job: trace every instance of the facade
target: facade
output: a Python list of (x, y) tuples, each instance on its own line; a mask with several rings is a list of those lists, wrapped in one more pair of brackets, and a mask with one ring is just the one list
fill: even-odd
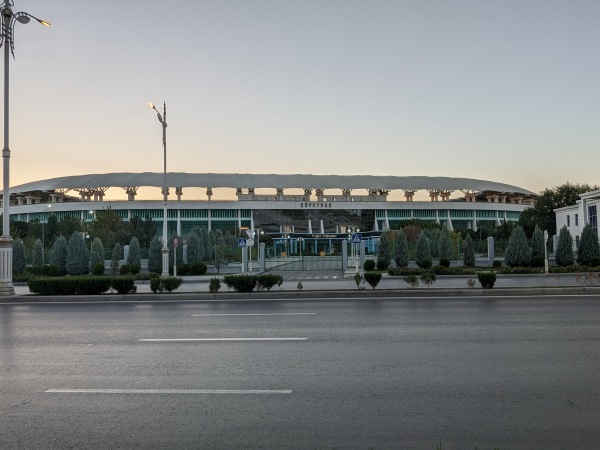
[(594, 190), (580, 195), (580, 200), (574, 205), (555, 210), (557, 234), (565, 225), (573, 237), (575, 248), (578, 248), (581, 234), (585, 225), (590, 224), (600, 239), (598, 228), (598, 213), (600, 210), (600, 190)]
[[(476, 229), (487, 223), (499, 224), (505, 221), (517, 221), (522, 211), (535, 202), (536, 194), (521, 188), (504, 184), (467, 178), (370, 176), (213, 174), (167, 173), (167, 184), (176, 194), (169, 197), (167, 208), (168, 232), (184, 236), (197, 226), (234, 232), (244, 228), (261, 232), (290, 245), (298, 245), (295, 239), (308, 239), (313, 252), (330, 250), (336, 241), (348, 238), (350, 232), (360, 230), (370, 249), (382, 231), (396, 227), (401, 222), (415, 219), (443, 224), (450, 230)], [(140, 186), (161, 188), (164, 182), (164, 173), (112, 173), (73, 176), (38, 181), (10, 188), (11, 220), (46, 222), (51, 214), (60, 219), (66, 216), (72, 216), (84, 222), (92, 222), (97, 211), (110, 209), (124, 220), (151, 217), (160, 235), (163, 224), (163, 200), (157, 189), (157, 200), (135, 200)], [(206, 199), (185, 200), (184, 189), (199, 187), (206, 190)], [(126, 200), (105, 200), (107, 189), (115, 187), (123, 189)], [(212, 192), (216, 188), (231, 189), (231, 200), (215, 199)], [(394, 190), (402, 190), (405, 201), (389, 201), (388, 196)], [(427, 192), (430, 201), (414, 201), (415, 194), (421, 190)], [(268, 191), (259, 195), (256, 190)]]

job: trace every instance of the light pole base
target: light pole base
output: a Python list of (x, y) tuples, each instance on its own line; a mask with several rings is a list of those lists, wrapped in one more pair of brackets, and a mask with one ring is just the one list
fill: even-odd
[(169, 250), (167, 246), (163, 247), (161, 251), (162, 253), (162, 272), (161, 276), (164, 278), (169, 276)]
[(0, 236), (0, 296), (7, 296), (15, 294), (12, 278), (13, 240), (10, 236)]

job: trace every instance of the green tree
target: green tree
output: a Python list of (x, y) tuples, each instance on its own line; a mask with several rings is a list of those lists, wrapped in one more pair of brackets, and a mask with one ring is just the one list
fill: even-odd
[(51, 249), (50, 256), (50, 264), (57, 266), (59, 269), (59, 274), (64, 275), (67, 273), (66, 266), (68, 251), (68, 245), (67, 241), (65, 237), (60, 234), (54, 241)]
[(407, 267), (409, 262), (408, 251), (408, 244), (406, 235), (403, 230), (404, 229), (399, 229), (396, 235), (395, 243), (394, 248), (394, 260), (397, 267)]
[(13, 262), (13, 275), (19, 275), (23, 273), (26, 267), (25, 247), (21, 239), (14, 240), (13, 249), (13, 256), (12, 254)]
[(438, 253), (440, 258), (445, 258), (449, 260), (452, 258), (452, 247), (450, 235), (449, 231), (446, 229), (442, 229), (440, 237), (438, 243)]
[(212, 258), (212, 242), (210, 236), (206, 227), (202, 227), (200, 230), (200, 236), (202, 252), (203, 257), (203, 261), (210, 261)]
[(162, 273), (162, 244), (160, 238), (156, 233), (152, 239), (149, 244), (148, 261), (148, 268), (149, 272), (156, 273)]
[(111, 259), (111, 262), (110, 266), (112, 274), (118, 274), (119, 272), (119, 265), (122, 255), (122, 248), (120, 244), (116, 243), (113, 248)]
[(423, 231), (419, 236), (417, 240), (416, 257), (416, 262), (419, 267), (424, 267), (425, 260), (431, 262), (431, 254), (430, 245), (429, 241)]
[(127, 263), (129, 265), (136, 264), (141, 267), (141, 250), (139, 242), (137, 237), (133, 236), (130, 241), (129, 245), (129, 249)]
[(83, 229), (82, 224), (80, 220), (72, 216), (65, 216), (58, 222), (57, 226), (58, 230), (56, 234), (66, 236), (71, 236), (75, 232), (81, 232)]
[(379, 241), (377, 263), (378, 268), (387, 269), (390, 263), (392, 258), (393, 244), (393, 240), (394, 232), (387, 231), (382, 233)]
[(553, 188), (545, 189), (537, 200), (534, 206), (525, 210), (521, 215), (519, 221), (520, 225), (523, 226), (528, 235), (531, 236), (535, 229), (535, 225), (539, 226), (541, 230), (547, 230), (550, 235), (556, 235), (556, 217), (554, 211), (558, 208), (575, 205), (581, 193), (599, 189), (599, 187), (586, 184), (573, 184), (567, 183)]
[(105, 250), (102, 241), (99, 237), (93, 239), (91, 251), (91, 268), (93, 268), (95, 264), (99, 262), (105, 265)]
[(219, 232), (215, 234), (215, 266), (217, 270), (217, 273), (220, 273), (220, 268), (224, 260), (225, 248), (225, 242), (223, 234), (220, 229)]
[(188, 235), (187, 242), (187, 263), (192, 264), (202, 261), (202, 256), (200, 253), (200, 246), (201, 246), (199, 234), (193, 231)]
[(593, 265), (595, 259), (600, 258), (600, 247), (597, 235), (591, 225), (589, 223), (583, 228), (577, 254), (577, 260), (580, 265)]
[(532, 239), (531, 252), (531, 258), (545, 258), (545, 248), (544, 235), (542, 231), (537, 224), (533, 233)]
[(130, 219), (129, 223), (131, 234), (137, 238), (139, 242), (140, 247), (148, 250), (150, 242), (155, 234), (157, 234), (156, 226), (150, 217), (147, 215), (143, 221), (139, 216), (135, 216)]
[(89, 252), (81, 232), (74, 231), (68, 241), (66, 265), (66, 272), (70, 275), (83, 275), (89, 273)]
[(39, 238), (35, 240), (32, 265), (34, 266), (38, 266), (43, 264), (44, 263), (43, 252), (43, 248), (41, 240)]
[(566, 226), (563, 226), (559, 233), (559, 237), (558, 244), (555, 255), (555, 261), (557, 265), (562, 266), (569, 266), (574, 264), (573, 244), (573, 240), (571, 235)]
[(465, 267), (475, 267), (475, 259), (474, 244), (470, 234), (467, 235), (463, 242), (463, 263)]
[(528, 244), (527, 237), (524, 230), (521, 226), (517, 226), (513, 231), (508, 241), (504, 259), (506, 264), (511, 267), (525, 267), (530, 265), (531, 259), (531, 250)]

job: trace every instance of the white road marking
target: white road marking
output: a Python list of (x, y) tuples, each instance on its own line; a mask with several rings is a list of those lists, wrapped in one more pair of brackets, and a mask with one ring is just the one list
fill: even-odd
[(49, 389), (44, 392), (47, 393), (53, 393), (76, 394), (80, 393), (85, 394), (291, 394), (293, 390), (218, 390), (196, 389)]
[(308, 339), (306, 337), (300, 338), (293, 337), (291, 338), (155, 338), (139, 339), (140, 342), (186, 342), (195, 341), (199, 342), (222, 341), (305, 341)]
[(193, 314), (192, 317), (220, 316), (284, 316), (307, 315), (316, 315), (316, 313), (216, 313), (212, 314)]

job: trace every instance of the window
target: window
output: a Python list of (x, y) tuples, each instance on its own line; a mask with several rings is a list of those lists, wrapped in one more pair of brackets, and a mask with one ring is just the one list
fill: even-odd
[(574, 217), (575, 222), (575, 226), (579, 226), (578, 215), (579, 214), (575, 214)]
[(570, 227), (570, 215), (568, 215), (566, 216), (567, 222), (567, 227)]
[(592, 227), (597, 234), (598, 230), (597, 211), (597, 207), (596, 205), (588, 206), (589, 223)]

